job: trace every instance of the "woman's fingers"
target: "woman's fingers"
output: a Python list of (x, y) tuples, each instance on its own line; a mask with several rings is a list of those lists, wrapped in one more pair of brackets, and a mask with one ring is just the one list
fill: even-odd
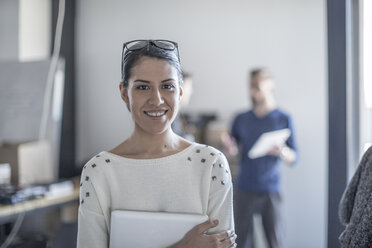
[(216, 234), (212, 235), (220, 242), (219, 246), (220, 245), (219, 247), (227, 247), (229, 248), (236, 247), (235, 241), (237, 237), (237, 236), (233, 230), (230, 230)]
[(214, 221), (209, 220), (207, 221), (206, 221), (200, 224), (195, 227), (195, 231), (200, 234), (204, 234), (207, 230), (217, 226), (218, 224), (218, 220), (214, 220)]
[(237, 235), (235, 234), (232, 235), (222, 241), (221, 242), (221, 247), (234, 247), (233, 244), (234, 246)]
[(222, 233), (215, 234), (218, 239), (221, 240), (221, 241), (226, 239), (235, 234), (233, 230), (227, 230), (229, 231), (220, 232)]
[(189, 244), (184, 247), (200, 247), (227, 248), (231, 248), (236, 247), (235, 241), (237, 236), (233, 230), (230, 230), (215, 234), (205, 234), (208, 230), (218, 225), (218, 219), (213, 221), (207, 221), (200, 224), (196, 226), (189, 232), (185, 238), (188, 239), (183, 243)]

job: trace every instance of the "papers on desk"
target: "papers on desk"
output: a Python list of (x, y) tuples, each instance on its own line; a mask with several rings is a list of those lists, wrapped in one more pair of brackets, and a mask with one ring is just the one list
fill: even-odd
[(49, 184), (35, 185), (23, 187), (7, 184), (9, 185), (0, 185), (0, 204), (15, 204), (39, 198), (51, 199), (58, 198), (70, 195), (74, 193), (74, 184), (72, 180), (62, 180), (62, 181)]
[(248, 157), (252, 159), (258, 158), (267, 155), (270, 150), (274, 147), (277, 146), (282, 146), (286, 141), (289, 137), (291, 133), (289, 129), (288, 128), (286, 129), (282, 129), (263, 133), (256, 141), (250, 151), (248, 151)]
[(57, 182), (49, 185), (48, 187), (48, 191), (46, 192), (45, 197), (48, 199), (61, 197), (63, 196), (72, 194), (74, 190), (74, 186), (72, 181), (68, 180), (65, 181)]
[(15, 204), (42, 197), (45, 195), (46, 190), (47, 190), (45, 186), (28, 186), (23, 188), (13, 185), (7, 184), (9, 185), (2, 185), (0, 188), (0, 204)]

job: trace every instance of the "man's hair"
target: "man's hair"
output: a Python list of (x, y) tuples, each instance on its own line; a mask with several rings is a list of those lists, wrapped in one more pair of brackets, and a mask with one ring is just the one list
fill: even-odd
[(265, 79), (272, 79), (273, 77), (270, 71), (266, 68), (255, 68), (250, 71), (250, 78), (259, 78), (260, 80)]
[(187, 79), (191, 79), (192, 77), (192, 75), (191, 74), (187, 72), (182, 70), (182, 76), (183, 80)]

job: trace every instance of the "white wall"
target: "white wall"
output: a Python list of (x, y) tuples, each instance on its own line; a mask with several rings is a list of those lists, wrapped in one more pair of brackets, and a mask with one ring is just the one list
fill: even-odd
[(19, 61), (27, 61), (42, 60), (50, 58), (51, 28), (51, 0), (19, 0), (19, 47)]
[(327, 121), (327, 103), (325, 19), (325, 0), (264, 0), (233, 0), (229, 1), (215, 0), (186, 0), (174, 1), (170, 0), (158, 1), (145, 0), (131, 1), (118, 1), (79, 0), (77, 8), (77, 123), (78, 161), (82, 162), (99, 151), (110, 149), (130, 134), (133, 125), (125, 106), (121, 101), (118, 89), (120, 77), (120, 63), (122, 43), (131, 39), (154, 38), (162, 38), (178, 41), (180, 45), (181, 61), (185, 70), (194, 74), (195, 90), (188, 110), (201, 111), (216, 111), (224, 118), (226, 125), (233, 113), (248, 107), (246, 80), (248, 71), (253, 66), (261, 65), (268, 66), (274, 72), (278, 86), (277, 97), (283, 109), (291, 113), (294, 119), (299, 150), (299, 162), (295, 168), (283, 168), (285, 212), (287, 240), (286, 248), (325, 248), (326, 213)]

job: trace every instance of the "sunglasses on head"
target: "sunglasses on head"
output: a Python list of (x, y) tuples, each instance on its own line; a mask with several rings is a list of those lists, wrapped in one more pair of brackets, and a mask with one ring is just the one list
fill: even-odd
[(149, 48), (150, 46), (154, 46), (161, 49), (169, 51), (172, 51), (177, 50), (177, 56), (179, 61), (180, 61), (178, 45), (176, 42), (168, 40), (133, 40), (131, 41), (123, 43), (122, 60), (123, 61), (127, 55), (131, 52), (138, 50), (140, 50), (146, 47)]

